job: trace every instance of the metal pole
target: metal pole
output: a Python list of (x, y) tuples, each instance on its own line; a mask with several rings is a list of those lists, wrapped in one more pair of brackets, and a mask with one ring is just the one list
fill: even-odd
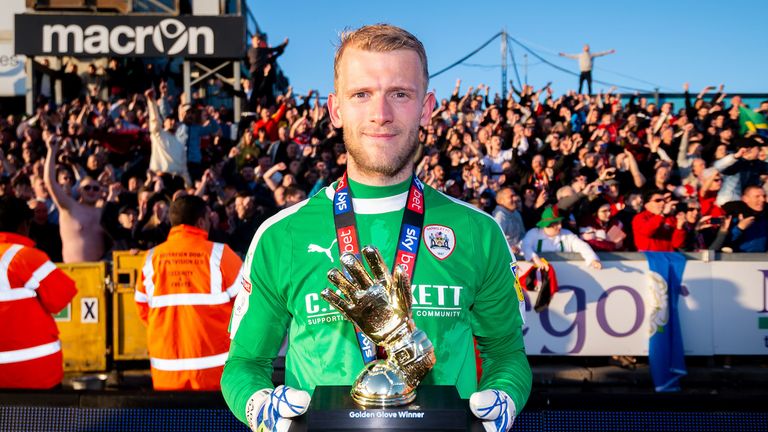
[[(237, 91), (241, 90), (241, 75), (240, 62), (236, 60), (233, 64), (233, 73), (234, 79), (233, 88)], [(241, 114), (241, 98), (239, 95), (235, 95), (233, 105), (234, 106), (233, 113), (235, 122), (239, 121)]]
[(501, 35), (501, 92), (503, 98), (507, 93), (507, 35), (506, 28), (503, 28)]
[(527, 54), (528, 53), (524, 54), (524, 81), (527, 86), (528, 83), (528, 56)]
[[(57, 77), (58, 78), (54, 78), (54, 100), (57, 106), (61, 105), (63, 100), (62, 91), (62, 84), (61, 79)], [(63, 63), (61, 57), (55, 57), (55, 62), (56, 70), (62, 73), (62, 67)]]
[(33, 95), (34, 84), (33, 59), (29, 57), (26, 57), (25, 64), (25, 71), (27, 79), (25, 81), (25, 91), (26, 113), (30, 115), (34, 114), (34, 93)]
[(186, 95), (187, 99), (187, 103), (192, 103), (191, 84), (191, 73), (190, 62), (185, 59), (183, 63), (183, 90)]
[(654, 93), (655, 103), (657, 107), (658, 108), (660, 104), (660, 99), (659, 88), (657, 87), (654, 88)]

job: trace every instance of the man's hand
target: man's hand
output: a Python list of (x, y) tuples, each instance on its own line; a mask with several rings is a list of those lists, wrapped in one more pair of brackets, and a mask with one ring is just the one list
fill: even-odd
[(516, 408), (514, 403), (510, 397), (503, 391), (497, 390), (485, 390), (471, 394), (469, 405), (472, 412), (477, 418), (481, 419), (484, 429), (489, 432), (505, 432), (510, 429), (516, 415)]
[(287, 432), (290, 428), (292, 419), (305, 413), (309, 405), (310, 397), (307, 392), (281, 385), (272, 390), (264, 389), (251, 396), (246, 405), (246, 419), (251, 430), (255, 432), (269, 431), (274, 432)]
[(59, 142), (60, 138), (58, 136), (51, 134), (46, 140), (46, 145), (48, 152), (55, 156), (58, 153), (59, 149)]
[(744, 215), (743, 214), (739, 214), (739, 221), (737, 225), (738, 228), (743, 231), (749, 228), (755, 221), (755, 216), (744, 217)]

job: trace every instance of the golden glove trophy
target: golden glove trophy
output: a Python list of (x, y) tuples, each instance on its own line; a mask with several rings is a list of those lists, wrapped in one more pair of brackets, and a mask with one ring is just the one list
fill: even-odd
[(355, 254), (343, 253), (339, 259), (352, 280), (348, 279), (339, 269), (333, 268), (328, 273), (328, 280), (343, 293), (344, 298), (327, 288), (320, 294), (326, 301), (338, 310), (375, 344), (384, 348), (387, 354), (387, 360), (378, 360), (368, 363), (355, 380), (350, 393), (353, 400), (364, 407), (390, 407), (408, 404), (415, 399), (417, 386), (434, 365), (436, 360), (432, 344), (424, 332), (416, 328), (412, 319), (412, 300), (409, 276), (401, 266), (397, 266), (391, 275), (378, 250), (372, 246), (366, 246), (361, 250), (371, 272), (370, 276)]

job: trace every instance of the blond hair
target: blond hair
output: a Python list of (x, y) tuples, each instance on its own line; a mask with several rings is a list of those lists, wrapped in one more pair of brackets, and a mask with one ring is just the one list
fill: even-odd
[(356, 30), (350, 31), (346, 30), (340, 34), (340, 42), (334, 58), (334, 88), (336, 88), (339, 75), (339, 64), (345, 50), (350, 47), (373, 52), (389, 52), (402, 49), (416, 52), (421, 62), (425, 89), (429, 80), (427, 58), (423, 44), (411, 33), (399, 27), (387, 24), (376, 24), (364, 26)]

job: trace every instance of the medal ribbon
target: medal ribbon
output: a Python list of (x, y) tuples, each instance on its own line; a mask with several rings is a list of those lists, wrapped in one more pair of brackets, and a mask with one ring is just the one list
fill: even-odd
[[(424, 221), (424, 190), (423, 185), (414, 174), (412, 178), (402, 219), (399, 238), (395, 256), (393, 270), (398, 265), (402, 265), (412, 282)], [(334, 219), (339, 255), (348, 252), (355, 254), (361, 260), (359, 238), (347, 175), (346, 171), (336, 186), (333, 201)], [(356, 327), (356, 333), (365, 365), (377, 358), (374, 344)]]

